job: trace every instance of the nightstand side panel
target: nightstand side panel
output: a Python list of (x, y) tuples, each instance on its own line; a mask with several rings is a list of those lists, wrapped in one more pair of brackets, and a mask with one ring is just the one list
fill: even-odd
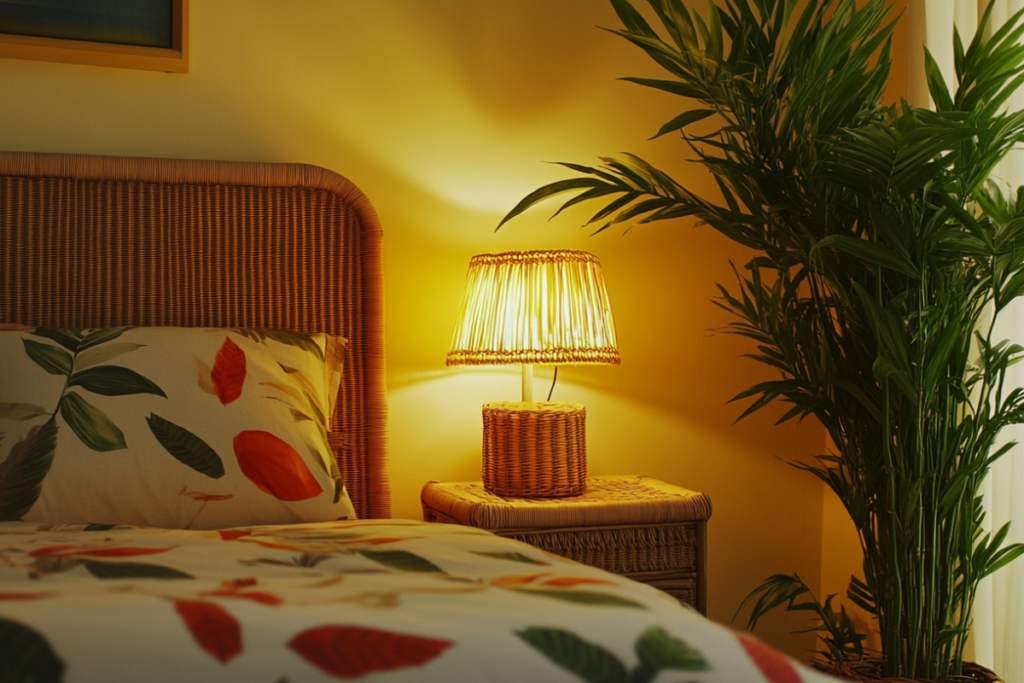
[(486, 492), (476, 483), (431, 482), (425, 485), (421, 499), (425, 521), (460, 524), (490, 530), (498, 535), (519, 540), (542, 550), (642, 582), (668, 593), (706, 615), (706, 521), (711, 512), (710, 500), (705, 495), (648, 478), (619, 476), (591, 478), (588, 493), (575, 499), (538, 499), (502, 498)]

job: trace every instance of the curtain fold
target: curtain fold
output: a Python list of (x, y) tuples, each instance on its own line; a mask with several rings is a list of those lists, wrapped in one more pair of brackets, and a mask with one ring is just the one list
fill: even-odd
[[(1000, 674), (1007, 683), (1024, 683), (1024, 559), (1015, 562), (982, 581), (975, 603), (972, 637), (974, 648), (973, 659)], [(908, 0), (908, 17), (916, 30), (910, 31), (909, 50), (918, 52), (923, 38), (940, 67), (951, 90), (954, 86), (952, 34), (956, 26), (966, 47), (975, 32), (989, 0)], [(1016, 520), (1005, 543), (1024, 542), (1024, 424), (1004, 428), (996, 448), (1010, 441), (1021, 443), (994, 464), (982, 490), (986, 507), (986, 531), (998, 530), (1005, 522)], [(999, 314), (995, 339), (1009, 339), (1024, 345), (1024, 302), (1019, 300)], [(1024, 185), (1024, 151), (1014, 150), (996, 169), (992, 177), (1004, 190)], [(929, 105), (922, 60), (910, 59), (909, 97), (914, 105)], [(998, 27), (1024, 6), (1024, 0), (995, 0), (990, 27)], [(1009, 387), (1024, 387), (1024, 367), (1023, 363), (1011, 367), (1007, 379)], [(1024, 92), (1018, 91), (1006, 105), (1012, 110), (1024, 110)]]

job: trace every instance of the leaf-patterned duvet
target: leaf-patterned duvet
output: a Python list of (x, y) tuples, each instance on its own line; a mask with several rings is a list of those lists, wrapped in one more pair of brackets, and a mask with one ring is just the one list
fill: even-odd
[(821, 683), (830, 679), (795, 664), (756, 641), (713, 624), (659, 591), (476, 529), (403, 520), (380, 520), (207, 531), (181, 531), (119, 526), (0, 523), (0, 682), (219, 682), (272, 683), (358, 679), (370, 681), (619, 682)]

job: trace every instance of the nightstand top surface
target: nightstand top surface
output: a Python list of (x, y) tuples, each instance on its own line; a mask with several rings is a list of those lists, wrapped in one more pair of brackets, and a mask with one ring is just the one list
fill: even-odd
[(644, 476), (596, 476), (587, 480), (587, 489), (581, 495), (558, 498), (523, 498), (501, 497), (486, 491), (481, 482), (430, 482), (425, 485), (422, 494), (422, 503), (466, 525), (492, 530), (527, 528), (550, 528), (637, 524), (656, 524), (709, 519), (711, 512), (711, 502), (707, 495)]

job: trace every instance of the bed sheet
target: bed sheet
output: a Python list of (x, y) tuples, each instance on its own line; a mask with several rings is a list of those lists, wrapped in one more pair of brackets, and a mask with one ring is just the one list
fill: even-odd
[(133, 682), (201, 682), (290, 683), (360, 679), (370, 681), (430, 681), (660, 683), (822, 683), (833, 680), (795, 663), (752, 638), (712, 623), (660, 591), (474, 528), (401, 520), (370, 520), (290, 526), (266, 526), (213, 531), (186, 531), (121, 526), (0, 523), (0, 681)]

